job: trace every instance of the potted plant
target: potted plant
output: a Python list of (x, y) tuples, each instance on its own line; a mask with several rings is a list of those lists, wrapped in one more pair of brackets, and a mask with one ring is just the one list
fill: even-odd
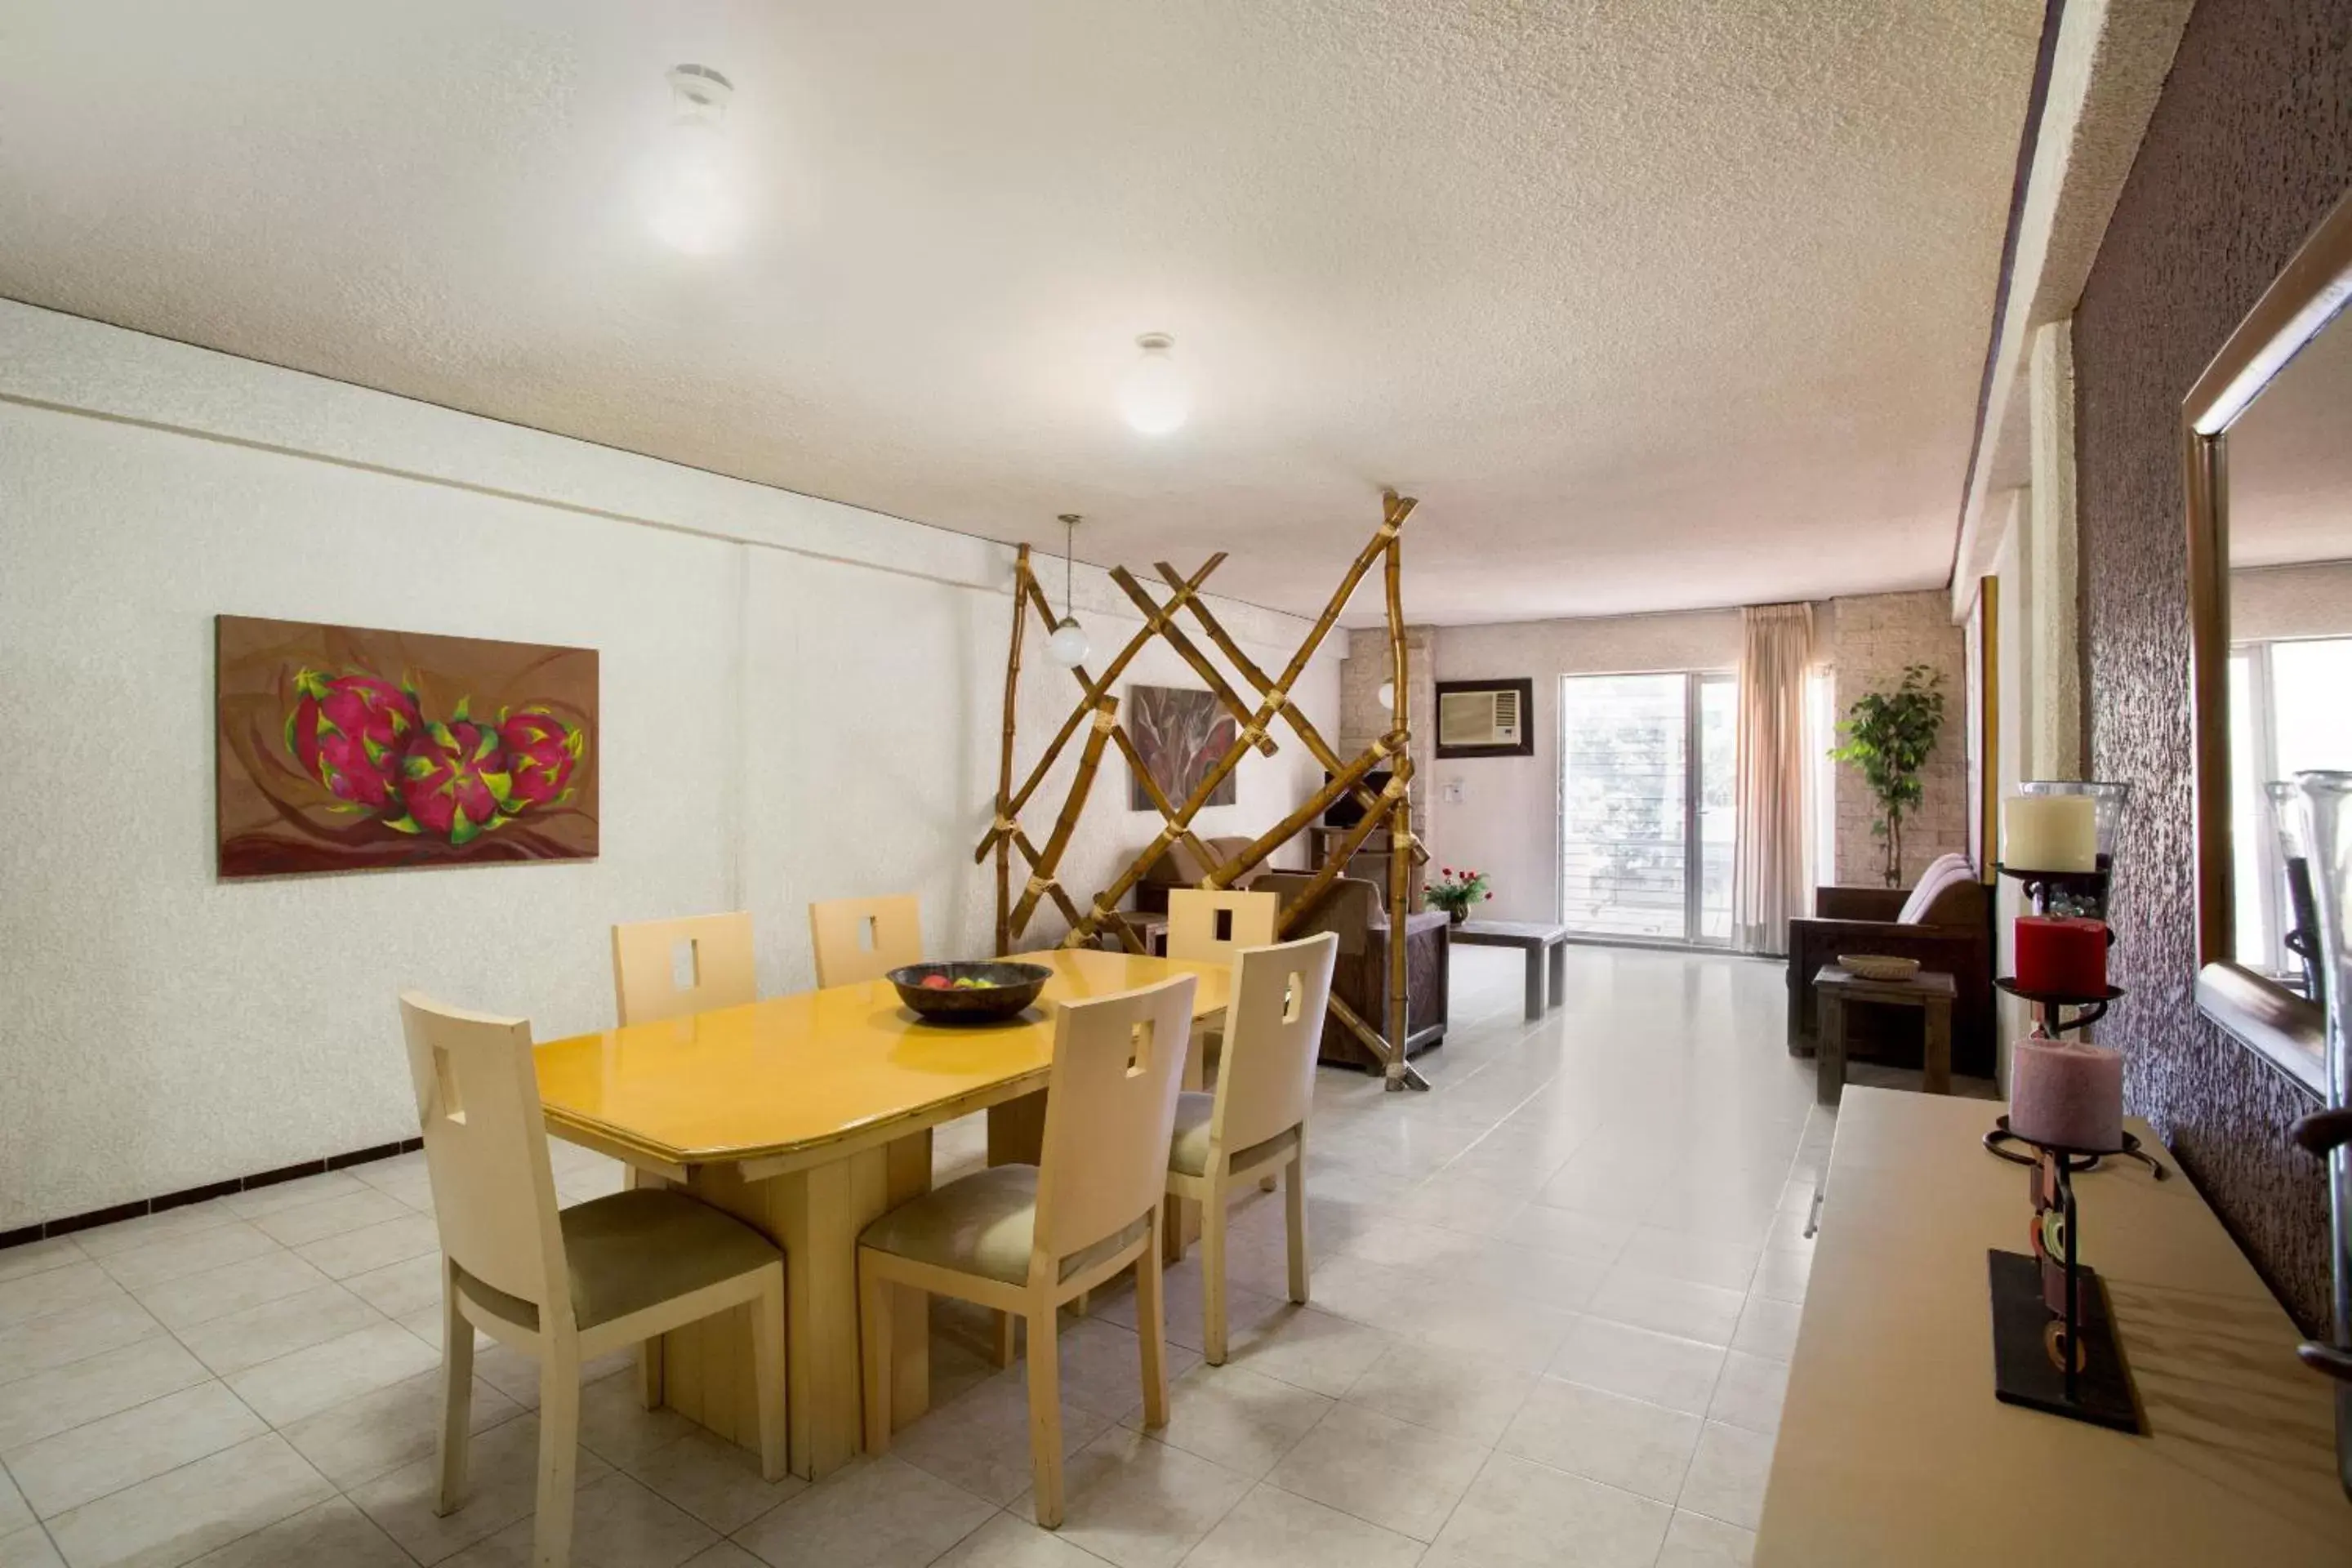
[(1884, 880), (1889, 889), (1902, 885), (1902, 836), (1905, 816), (1917, 806), (1924, 794), (1920, 773), (1935, 749), (1945, 712), (1940, 673), (1921, 663), (1906, 667), (1900, 683), (1892, 692), (1867, 692), (1854, 701), (1840, 729), (1847, 740), (1828, 753), (1832, 759), (1858, 766), (1881, 811), (1872, 828), (1873, 836), (1885, 840)]
[(1493, 899), (1486, 873), (1475, 871), (1457, 871), (1449, 867), (1441, 867), (1440, 878), (1426, 889), (1425, 896), (1428, 902), (1448, 912), (1454, 924), (1465, 921), (1472, 905)]

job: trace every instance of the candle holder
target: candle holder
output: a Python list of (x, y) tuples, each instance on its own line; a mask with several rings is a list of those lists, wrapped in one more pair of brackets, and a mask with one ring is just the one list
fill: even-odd
[[(2104, 910), (2110, 873), (2105, 851), (2101, 852), (2099, 869), (2080, 872), (2051, 871), (1996, 865), (1997, 873), (2019, 880), (2036, 914), (2081, 914), (2084, 910)], [(2019, 986), (2013, 977), (1999, 977), (1995, 985), (2034, 1005), (2036, 1028), (2053, 1039), (2067, 1030), (2085, 1027), (2103, 1017), (2111, 1003), (2126, 993), (2111, 984), (2095, 994), (2030, 990)], [(2062, 1009), (2080, 1009), (2072, 1019), (2063, 1017)], [(2113, 952), (2114, 933), (2108, 927), (2109, 953)]]
[(2017, 1161), (2023, 1156), (1995, 1146), (1995, 1137), (2031, 1148), (2031, 1256), (1989, 1248), (1988, 1264), (1995, 1356), (1995, 1393), (2000, 1401), (2124, 1432), (2145, 1431), (2136, 1392), (2101, 1279), (2078, 1255), (2078, 1207), (2072, 1179), (2108, 1157), (2129, 1154), (2146, 1161), (2160, 1180), (2165, 1169), (2141, 1152), (2130, 1133), (2114, 1149), (2085, 1149), (2039, 1142), (2010, 1131), (2006, 1115), (1985, 1143), (1997, 1155)]

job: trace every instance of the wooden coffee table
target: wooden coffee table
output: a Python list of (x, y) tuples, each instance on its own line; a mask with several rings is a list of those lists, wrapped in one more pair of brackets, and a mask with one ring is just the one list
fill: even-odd
[(1849, 1002), (1920, 1008), (1925, 1015), (1924, 1089), (1931, 1094), (1950, 1094), (1950, 1016), (1958, 988), (1949, 973), (1922, 970), (1902, 981), (1866, 980), (1834, 963), (1820, 968), (1812, 981), (1818, 997), (1820, 1038), (1817, 1053), (1817, 1103), (1835, 1107), (1842, 1098), (1846, 1065), (1846, 1008)]
[(1525, 1017), (1529, 1021), (1541, 1020), (1548, 1005), (1558, 1006), (1564, 1001), (1565, 950), (1569, 931), (1564, 925), (1538, 922), (1467, 921), (1451, 926), (1451, 939), (1454, 943), (1517, 948), (1524, 951), (1526, 963)]

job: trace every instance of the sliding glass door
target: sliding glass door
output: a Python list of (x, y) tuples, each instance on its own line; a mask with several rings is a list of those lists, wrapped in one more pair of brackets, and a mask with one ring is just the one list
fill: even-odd
[(1563, 678), (1561, 698), (1562, 921), (1581, 933), (1663, 942), (1722, 943), (1729, 941), (1737, 721), (1736, 681), (1727, 674), (1684, 673)]

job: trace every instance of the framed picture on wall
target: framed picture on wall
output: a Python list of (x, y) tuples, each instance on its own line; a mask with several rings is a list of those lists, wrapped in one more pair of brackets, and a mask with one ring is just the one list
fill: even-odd
[[(1189, 798), (1238, 737), (1238, 725), (1210, 690), (1135, 685), (1129, 687), (1120, 716), (1151, 779), (1171, 802), (1180, 805)], [(1227, 773), (1205, 802), (1210, 806), (1234, 805), (1237, 798), (1237, 773)], [(1142, 812), (1156, 810), (1143, 782), (1130, 777), (1129, 810)]]
[(594, 650), (223, 615), (215, 618), (216, 864), (222, 879), (502, 862), (594, 858), (598, 853), (598, 653)]

